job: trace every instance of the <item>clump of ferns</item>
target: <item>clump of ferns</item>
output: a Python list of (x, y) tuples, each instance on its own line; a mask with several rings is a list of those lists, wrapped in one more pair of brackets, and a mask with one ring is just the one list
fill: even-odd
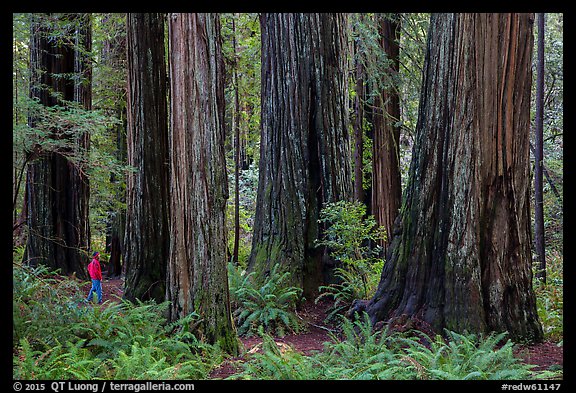
[(297, 333), (303, 330), (303, 325), (295, 313), (296, 305), (301, 299), (302, 289), (287, 285), (290, 276), (289, 272), (279, 272), (279, 265), (274, 265), (262, 285), (255, 284), (255, 272), (247, 274), (240, 271), (231, 262), (228, 266), (229, 280), (229, 286), (234, 319), (239, 335), (250, 336), (256, 334), (260, 326), (268, 333), (283, 336), (289, 332)]

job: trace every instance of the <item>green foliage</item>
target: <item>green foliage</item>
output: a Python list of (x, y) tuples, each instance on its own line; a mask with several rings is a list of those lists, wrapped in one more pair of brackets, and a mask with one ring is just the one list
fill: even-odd
[(361, 298), (359, 295), (359, 290), (363, 286), (358, 282), (359, 276), (344, 269), (340, 268), (336, 268), (335, 275), (341, 282), (319, 287), (320, 294), (315, 298), (315, 305), (326, 298), (334, 302), (332, 304), (327, 310), (327, 315), (324, 322), (338, 322), (340, 321), (339, 317), (345, 313), (351, 305), (354, 300)]
[(316, 241), (316, 246), (327, 246), (332, 257), (342, 263), (341, 267), (336, 268), (335, 273), (340, 282), (326, 286), (321, 287), (321, 294), (316, 301), (326, 298), (331, 298), (335, 301), (329, 312), (328, 319), (332, 319), (349, 306), (356, 299), (367, 299), (376, 288), (384, 261), (378, 257), (381, 247), (373, 245), (386, 238), (384, 228), (377, 225), (373, 216), (366, 216), (366, 207), (360, 202), (337, 201), (339, 202), (327, 203), (321, 211), (319, 222), (325, 224), (326, 228), (323, 238)]
[(13, 376), (18, 379), (121, 379), (143, 378), (148, 379), (198, 379), (207, 377), (210, 370), (222, 361), (223, 354), (219, 348), (199, 341), (191, 332), (189, 326), (198, 319), (198, 315), (191, 314), (167, 325), (165, 317), (169, 302), (158, 304), (151, 302), (134, 304), (126, 301), (100, 306), (82, 305), (83, 293), (76, 295), (78, 289), (76, 281), (48, 272), (45, 267), (32, 268), (14, 265), (13, 274), (14, 289), (13, 318), (14, 347), (13, 360)]
[(376, 242), (386, 237), (383, 227), (378, 227), (373, 216), (366, 217), (366, 206), (362, 203), (357, 201), (351, 202), (342, 200), (336, 202), (328, 203), (321, 209), (320, 214), (319, 222), (328, 225), (323, 239), (315, 242), (319, 246), (327, 246), (330, 250), (331, 256), (345, 263), (352, 264), (356, 261), (363, 261), (378, 254), (379, 247), (372, 249), (369, 242)]
[[(125, 14), (92, 14), (93, 51), (78, 46), (73, 36), (78, 20), (61, 15), (61, 17), (25, 13), (13, 15), (14, 28), (13, 33), (13, 164), (14, 171), (13, 182), (14, 216), (20, 212), (23, 199), (22, 185), (28, 164), (47, 154), (60, 154), (90, 179), (90, 211), (91, 233), (97, 243), (103, 244), (109, 212), (121, 210), (124, 206), (120, 195), (125, 185), (123, 179), (126, 173), (131, 170), (117, 152), (121, 145), (114, 130), (125, 128), (122, 111), (125, 106), (125, 46), (122, 42), (125, 38)], [(74, 49), (79, 51), (88, 58), (92, 67), (92, 108), (88, 111), (76, 102), (60, 100), (58, 105), (48, 107), (43, 105), (35, 98), (30, 98), (30, 78), (29, 57), (30, 23), (34, 18), (46, 28), (47, 39), (64, 46), (74, 45)], [(53, 74), (54, 78), (72, 78), (79, 80), (83, 77), (75, 74)], [(87, 134), (90, 140), (88, 149), (78, 142)], [(48, 91), (51, 95), (63, 98), (61, 93)]]
[(255, 272), (249, 273), (241, 272), (230, 262), (228, 268), (230, 295), (234, 318), (240, 335), (252, 336), (261, 327), (265, 333), (273, 333), (283, 337), (289, 331), (298, 332), (303, 329), (294, 311), (297, 303), (301, 296), (302, 292), (301, 288), (287, 286), (286, 283), (290, 276), (289, 272), (280, 273), (278, 264), (274, 266), (260, 287), (256, 286), (254, 278)]
[(149, 336), (146, 343), (134, 342), (128, 351), (121, 350), (117, 355), (106, 362), (107, 373), (115, 379), (150, 379), (154, 380), (171, 379), (197, 379), (206, 378), (212, 368), (223, 360), (221, 356), (213, 347), (204, 345), (205, 351), (200, 351), (191, 345), (166, 338), (160, 339)]
[[(252, 240), (253, 224), (256, 205), (256, 198), (258, 178), (258, 169), (252, 166), (249, 169), (240, 171), (239, 182), (239, 218), (240, 230), (239, 239), (238, 262), (240, 266), (246, 266), (251, 252)], [(228, 170), (228, 181), (230, 197), (227, 202), (226, 215), (226, 226), (228, 233), (228, 249), (232, 252), (234, 245), (235, 226), (234, 223), (235, 206), (234, 169)]]
[[(540, 280), (534, 278), (534, 287), (537, 303), (537, 309), (540, 322), (541, 322), (545, 337), (554, 341), (561, 341), (563, 337), (563, 256), (558, 252), (553, 250), (547, 253), (547, 270), (546, 268), (547, 279), (545, 284)], [(536, 269), (532, 277), (536, 277)], [(534, 269), (538, 268), (536, 263)]]
[[(223, 13), (221, 19), (223, 43), (222, 50), (226, 65), (226, 80), (230, 82), (225, 85), (227, 123), (231, 125), (234, 114), (234, 91), (238, 91), (240, 114), (240, 129), (241, 137), (245, 143), (243, 147), (247, 157), (252, 158), (254, 162), (258, 164), (259, 156), (260, 124), (260, 82), (261, 77), (260, 60), (261, 45), (259, 17), (257, 13)], [(232, 74), (233, 70), (237, 73), (238, 77), (234, 85)], [(231, 147), (235, 145), (232, 140), (228, 140), (227, 145)], [(234, 37), (237, 45), (233, 47)], [(233, 136), (233, 131), (228, 135)]]
[[(437, 335), (434, 340), (427, 336), (422, 334), (425, 342), (411, 338), (401, 340), (407, 344), (406, 354), (409, 358), (408, 370), (416, 375), (420, 373), (424, 379), (460, 380), (479, 379), (529, 379), (532, 375), (531, 370), (534, 366), (522, 363), (520, 359), (515, 357), (512, 352), (513, 344), (509, 339), (503, 346), (499, 345), (504, 339), (507, 333), (494, 334), (484, 337), (480, 335), (465, 335), (445, 330), (448, 341)], [(428, 343), (429, 347), (424, 343)]]
[[(562, 252), (563, 241), (563, 125), (563, 14), (553, 13), (545, 13), (544, 52), (544, 86), (543, 121), (543, 164), (547, 174), (543, 180), (544, 234), (547, 254), (550, 250)], [(539, 32), (535, 23), (534, 32), (533, 67), (535, 79), (537, 70), (538, 36)], [(532, 86), (531, 118), (532, 126), (534, 125), (535, 117), (536, 82)], [(558, 195), (554, 193), (550, 184), (549, 178), (553, 183)], [(530, 143), (534, 143), (534, 132), (532, 134)], [(534, 170), (534, 161), (532, 160), (532, 170)], [(534, 204), (533, 194), (531, 203)]]
[[(78, 282), (72, 279), (66, 280), (59, 279), (57, 275), (44, 266), (32, 267), (14, 264), (13, 273), (13, 345), (18, 344), (22, 338), (26, 338), (33, 346), (43, 345), (50, 346), (60, 342), (66, 342), (70, 337), (70, 324), (77, 320), (82, 311), (77, 308), (77, 303), (83, 299)], [(77, 294), (69, 297), (67, 293)]]
[(398, 346), (392, 337), (388, 336), (386, 331), (373, 333), (371, 323), (368, 316), (365, 312), (360, 318), (353, 322), (343, 317), (341, 325), (342, 330), (341, 339), (332, 334), (332, 342), (325, 343), (325, 349), (319, 356), (320, 362), (326, 365), (326, 373), (328, 378), (333, 379), (408, 379), (403, 376), (402, 367), (398, 367)]
[[(430, 17), (429, 13), (365, 13), (351, 15), (350, 21), (351, 29), (349, 36), (354, 42), (356, 49), (354, 61), (360, 61), (364, 69), (364, 79), (368, 94), (366, 98), (366, 104), (370, 106), (374, 105), (376, 97), (381, 96), (383, 91), (397, 91), (400, 99), (401, 110), (401, 118), (395, 119), (396, 125), (401, 128), (400, 151), (400, 167), (402, 176), (402, 185), (406, 183), (410, 161), (413, 137), (418, 119), (418, 109), (420, 97), (422, 73), (426, 49), (426, 43)], [(395, 19), (399, 24), (400, 32), (399, 37), (399, 67), (398, 72), (392, 72), (391, 61), (387, 56), (381, 44), (383, 39), (380, 33), (378, 23), (382, 19)], [(371, 168), (369, 161), (364, 163), (364, 170)], [(355, 95), (354, 88), (350, 88), (351, 96)], [(365, 180), (369, 180), (369, 174), (365, 172)], [(370, 156), (365, 156), (366, 160), (371, 160)]]
[(332, 336), (332, 342), (327, 342), (323, 351), (307, 356), (291, 351), (281, 352), (276, 346), (272, 338), (263, 336), (263, 352), (254, 354), (243, 365), (243, 370), (229, 379), (311, 379), (356, 380), (372, 379), (387, 380), (463, 380), (478, 379), (511, 380), (554, 377), (553, 372), (535, 372), (531, 370), (534, 366), (525, 364), (513, 355), (513, 343), (508, 339), (502, 346), (506, 333), (487, 335), (489, 336), (461, 334), (445, 330), (445, 338), (438, 335), (433, 339), (422, 333), (391, 333), (386, 329), (374, 332), (368, 315), (365, 313), (353, 322), (347, 319), (343, 320), (341, 337)]
[(16, 349), (17, 356), (13, 358), (13, 379), (19, 379), (42, 380), (53, 380), (76, 379), (88, 380), (95, 377), (103, 361), (93, 356), (88, 349), (84, 348), (81, 341), (75, 344), (68, 342), (64, 344), (58, 343), (44, 351), (34, 349), (25, 337), (24, 338), (20, 340), (20, 344)]
[(277, 345), (273, 337), (268, 334), (261, 332), (262, 340), (262, 351), (254, 353), (249, 360), (243, 364), (243, 371), (226, 379), (245, 379), (249, 380), (254, 379), (301, 380), (322, 379), (323, 366), (313, 357), (308, 357), (298, 352), (291, 350), (282, 351)]

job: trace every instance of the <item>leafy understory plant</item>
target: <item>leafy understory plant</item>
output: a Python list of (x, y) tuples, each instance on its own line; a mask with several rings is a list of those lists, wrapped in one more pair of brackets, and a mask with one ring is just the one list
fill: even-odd
[(547, 254), (547, 266), (546, 271), (547, 279), (545, 284), (542, 280), (536, 278), (536, 269), (534, 269), (534, 288), (536, 295), (538, 315), (544, 332), (545, 337), (557, 342), (561, 341), (563, 336), (563, 257), (557, 252), (553, 251)]
[(14, 292), (13, 303), (14, 326), (13, 377), (17, 379), (37, 379), (52, 380), (75, 379), (130, 379), (134, 378), (157, 379), (206, 379), (211, 369), (222, 362), (223, 354), (219, 347), (198, 340), (191, 332), (190, 326), (200, 317), (192, 313), (167, 325), (165, 316), (169, 303), (141, 302), (134, 303), (126, 301), (101, 307), (83, 307), (79, 299), (70, 299), (70, 289), (74, 289), (75, 282), (66, 277), (59, 277), (47, 271), (45, 267), (32, 268), (14, 264), (13, 269)]
[[(438, 335), (433, 339), (422, 333), (420, 339), (413, 337), (400, 339), (402, 343), (406, 344), (405, 354), (414, 362), (406, 365), (407, 369), (415, 373), (422, 370), (421, 379), (464, 380), (488, 380), (528, 379), (534, 377), (535, 373), (530, 370), (535, 366), (523, 363), (521, 359), (514, 356), (513, 351), (514, 344), (508, 339), (504, 345), (501, 345), (508, 333), (492, 333), (488, 335), (462, 334), (445, 329), (445, 338)], [(421, 370), (416, 369), (413, 364), (421, 365)]]
[(16, 348), (17, 357), (13, 360), (13, 378), (25, 380), (55, 380), (74, 379), (89, 380), (96, 376), (102, 362), (102, 360), (93, 356), (88, 349), (82, 347), (82, 342), (74, 344), (69, 342), (63, 344), (59, 343), (44, 351), (40, 350), (35, 350), (26, 338), (22, 338), (19, 345)]
[(297, 317), (294, 311), (302, 293), (300, 288), (289, 286), (286, 283), (290, 276), (289, 272), (279, 273), (279, 265), (274, 265), (261, 287), (256, 287), (253, 279), (255, 272), (247, 274), (239, 271), (231, 262), (228, 266), (229, 276), (229, 285), (232, 305), (234, 309), (233, 314), (238, 330), (238, 335), (253, 336), (261, 325), (265, 333), (275, 334), (283, 337), (288, 331), (296, 333), (300, 332), (303, 326)]
[(273, 337), (266, 333), (260, 327), (259, 332), (262, 338), (262, 351), (251, 354), (247, 362), (242, 363), (243, 371), (226, 378), (231, 380), (244, 379), (250, 380), (257, 379), (300, 380), (308, 380), (321, 379), (323, 375), (323, 366), (313, 357), (309, 357), (291, 349), (285, 350), (281, 350), (276, 343)]
[(369, 379), (386, 380), (467, 380), (486, 379), (501, 380), (547, 378), (555, 376), (551, 371), (538, 372), (531, 370), (534, 366), (525, 364), (513, 355), (513, 344), (509, 339), (502, 345), (507, 333), (485, 335), (461, 334), (446, 330), (444, 337), (437, 335), (433, 338), (421, 332), (390, 332), (387, 327), (380, 331), (373, 331), (369, 316), (364, 313), (353, 322), (343, 317), (341, 336), (332, 335), (332, 341), (326, 343), (322, 352), (308, 356), (292, 351), (283, 352), (279, 351), (272, 338), (266, 335), (263, 336), (263, 353), (253, 354), (243, 365), (244, 370), (229, 379), (310, 379), (355, 380)]
[(327, 246), (331, 257), (340, 262), (340, 266), (335, 269), (335, 275), (339, 282), (325, 286), (320, 287), (321, 294), (315, 299), (316, 303), (324, 299), (331, 299), (335, 302), (328, 311), (327, 321), (338, 321), (337, 315), (341, 314), (357, 299), (367, 299), (376, 288), (384, 262), (378, 255), (382, 251), (379, 242), (386, 239), (386, 234), (384, 228), (377, 225), (374, 216), (370, 215), (366, 216), (366, 206), (360, 202), (339, 201), (325, 204), (320, 213), (319, 222), (327, 225), (323, 237), (315, 242), (317, 246)]

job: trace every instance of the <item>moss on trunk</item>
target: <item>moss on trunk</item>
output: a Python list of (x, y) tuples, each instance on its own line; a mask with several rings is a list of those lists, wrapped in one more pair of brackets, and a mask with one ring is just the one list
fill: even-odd
[(464, 332), (508, 331), (513, 340), (540, 341), (543, 335), (537, 314), (531, 270), (529, 195), (529, 138), (532, 25), (533, 14), (434, 14), (431, 20), (416, 139), (400, 224), (401, 234), (392, 243), (377, 291), (366, 308), (374, 323), (404, 316), (424, 321), (440, 332), (444, 328)]
[(262, 45), (262, 103), (261, 144), (258, 191), (252, 251), (249, 260), (249, 270), (259, 272), (269, 270), (272, 263), (287, 265), (280, 270), (293, 272), (292, 283), (305, 291), (304, 296), (311, 296), (322, 282), (320, 261), (316, 257), (313, 240), (317, 237), (319, 210), (325, 202), (352, 198), (351, 154), (348, 130), (347, 73), (345, 18), (344, 14), (296, 14), (288, 13), (274, 14), (264, 13), (261, 17)]

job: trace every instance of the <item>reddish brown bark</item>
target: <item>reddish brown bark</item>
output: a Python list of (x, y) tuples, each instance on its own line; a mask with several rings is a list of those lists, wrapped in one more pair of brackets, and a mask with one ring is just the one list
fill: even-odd
[(402, 207), (399, 235), (394, 238), (378, 289), (366, 308), (374, 323), (402, 316), (423, 320), (436, 329), (476, 332), (507, 331), (514, 340), (540, 341), (543, 335), (537, 314), (535, 296), (532, 288), (529, 192), (529, 137), (532, 36), (533, 14), (432, 14), (417, 131), (405, 201)]
[(261, 17), (262, 45), (262, 109), (259, 181), (252, 251), (248, 268), (264, 278), (274, 264), (281, 263), (284, 271), (291, 271), (291, 285), (302, 288), (307, 299), (312, 297), (331, 270), (321, 250), (313, 243), (319, 236), (318, 213), (325, 203), (352, 198), (352, 177), (350, 139), (348, 128), (347, 74), (345, 14), (320, 14), (264, 13)]
[(165, 57), (164, 52), (164, 15), (156, 13), (128, 13), (127, 18), (127, 68), (128, 72), (127, 121), (127, 148), (128, 164), (137, 169), (127, 176), (127, 204), (124, 258), (126, 266), (126, 282), (125, 297), (130, 300), (144, 300), (155, 299), (158, 303), (165, 300), (166, 267), (169, 243), (168, 206), (168, 126)]
[[(84, 166), (80, 159), (74, 162), (68, 157), (83, 158), (89, 148), (89, 137), (88, 133), (76, 134), (71, 137), (62, 133), (63, 126), (48, 130), (53, 140), (64, 139), (70, 144), (60, 149), (46, 151), (36, 145), (31, 153), (32, 160), (28, 165), (26, 182), (27, 220), (28, 236), (24, 260), (32, 265), (43, 264), (67, 274), (75, 273), (80, 279), (87, 276), (86, 265), (90, 243), (90, 234), (88, 217), (89, 185)], [(70, 102), (77, 102), (85, 109), (91, 109), (91, 65), (85, 54), (91, 47), (91, 29), (89, 14), (33, 14), (30, 49), (31, 79), (31, 97), (38, 99), (42, 105), (68, 107)], [(49, 37), (55, 33), (71, 39), (65, 44)], [(29, 117), (29, 126), (37, 127), (37, 119)], [(57, 27), (59, 21), (66, 21), (66, 27)]]
[(224, 75), (219, 16), (215, 14), (169, 14), (170, 79), (171, 92), (170, 167), (170, 206), (172, 219), (170, 225), (170, 251), (167, 276), (167, 298), (171, 303), (169, 311), (171, 320), (196, 312), (201, 317), (198, 334), (211, 343), (218, 343), (223, 350), (235, 354), (238, 350), (237, 338), (232, 324), (227, 275), (227, 250), (225, 212), (228, 191), (224, 147)]
[[(386, 230), (387, 238), (381, 244), (386, 251), (393, 234), (393, 224), (398, 214), (401, 202), (401, 176), (399, 166), (399, 148), (400, 128), (397, 124), (400, 119), (400, 102), (398, 92), (392, 82), (387, 82), (388, 87), (384, 89), (376, 96), (372, 118), (373, 124), (373, 143), (372, 212), (378, 225), (383, 226)], [(397, 17), (386, 17), (378, 15), (377, 22), (380, 35), (380, 44), (389, 61), (390, 66), (387, 71), (389, 81), (398, 73), (399, 61), (399, 42), (400, 26)]]

